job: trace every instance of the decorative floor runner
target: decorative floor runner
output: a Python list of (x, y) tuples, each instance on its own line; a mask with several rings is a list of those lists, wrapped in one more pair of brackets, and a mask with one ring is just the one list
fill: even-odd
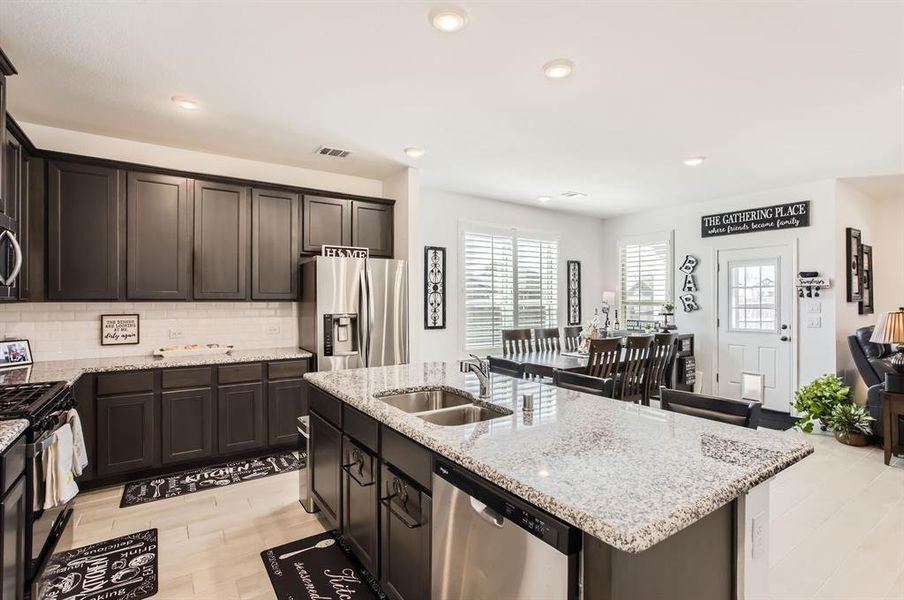
[(381, 600), (387, 598), (378, 582), (357, 560), (351, 553), (350, 549), (336, 537), (334, 530), (264, 551), (261, 556), (278, 600), (344, 599), (351, 598), (355, 600)]
[(300, 458), (290, 451), (256, 458), (241, 460), (204, 467), (164, 476), (127, 483), (124, 487), (120, 508), (156, 501), (269, 476), (304, 468), (306, 461), (305, 453), (301, 453)]
[(42, 600), (138, 600), (155, 595), (158, 589), (158, 558), (157, 529), (151, 529), (59, 553), (52, 556), (38, 584), (37, 597)]
[(790, 429), (796, 424), (797, 419), (786, 413), (766, 409), (761, 410), (759, 427), (782, 431)]

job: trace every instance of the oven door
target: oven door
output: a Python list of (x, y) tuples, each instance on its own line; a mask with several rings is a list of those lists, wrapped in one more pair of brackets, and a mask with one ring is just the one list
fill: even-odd
[(27, 495), (32, 517), (26, 521), (26, 549), (31, 558), (28, 565), (27, 580), (31, 581), (40, 575), (66, 529), (72, 510), (73, 501), (47, 509), (43, 509), (45, 498), (46, 474), (44, 464), (44, 456), (53, 441), (53, 431), (46, 431), (31, 445), (32, 457), (27, 465), (28, 473)]

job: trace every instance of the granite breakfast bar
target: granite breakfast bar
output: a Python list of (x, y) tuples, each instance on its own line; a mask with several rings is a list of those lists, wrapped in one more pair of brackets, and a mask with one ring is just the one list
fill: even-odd
[[(478, 381), (473, 375), (460, 373), (456, 363), (424, 363), (399, 366), (305, 374), (309, 383), (353, 410), (381, 424), (381, 431), (397, 433), (583, 532), (582, 583), (569, 597), (638, 599), (668, 597), (689, 597), (718, 600), (758, 596), (759, 571), (768, 565), (768, 481), (774, 475), (810, 454), (813, 447), (792, 435), (755, 431), (494, 374), (488, 406), (500, 407), (510, 414), (472, 424), (448, 426), (434, 424), (380, 400), (388, 395), (423, 390), (443, 389), (472, 397), (477, 404)], [(534, 409), (522, 411), (520, 397), (524, 394), (534, 394)], [(316, 436), (312, 435), (312, 469), (318, 474)]]

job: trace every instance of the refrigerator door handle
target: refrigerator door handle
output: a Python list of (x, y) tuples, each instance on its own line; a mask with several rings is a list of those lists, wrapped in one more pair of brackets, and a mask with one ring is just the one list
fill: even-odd
[(362, 362), (365, 367), (369, 366), (369, 337), (368, 308), (368, 292), (367, 285), (366, 268), (360, 272), (359, 284), (357, 329), (358, 347)]
[(373, 324), (375, 319), (374, 300), (373, 296), (374, 290), (372, 279), (372, 272), (369, 265), (366, 264), (365, 269), (367, 288), (367, 359), (367, 366), (370, 366), (370, 359), (372, 352), (373, 328)]

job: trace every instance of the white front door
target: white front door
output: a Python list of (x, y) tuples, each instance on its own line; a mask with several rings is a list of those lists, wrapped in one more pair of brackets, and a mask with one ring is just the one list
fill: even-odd
[(741, 398), (742, 373), (762, 374), (764, 378), (763, 402), (764, 408), (785, 412), (790, 412), (792, 351), (791, 337), (792, 327), (793, 285), (792, 246), (776, 246), (759, 248), (718, 251), (718, 392), (722, 397)]

